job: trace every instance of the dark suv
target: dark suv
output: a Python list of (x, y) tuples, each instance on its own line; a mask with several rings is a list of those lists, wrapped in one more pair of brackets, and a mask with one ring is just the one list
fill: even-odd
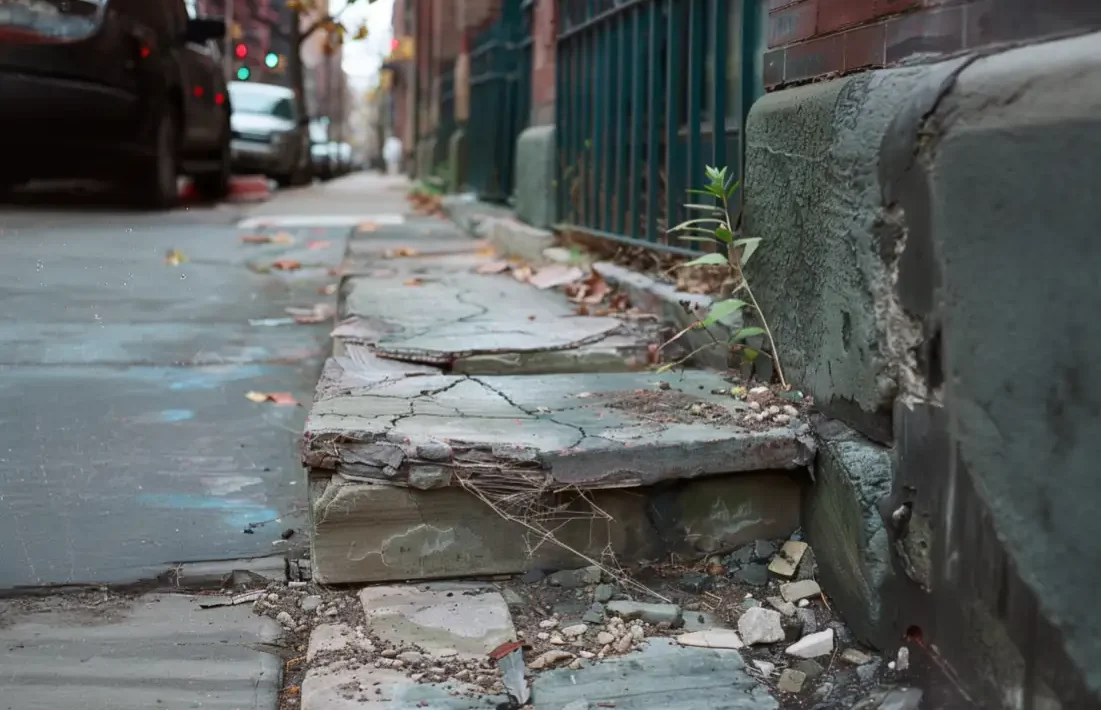
[(171, 206), (178, 196), (177, 175), (191, 174), (200, 192), (215, 199), (227, 193), (230, 174), (230, 103), (216, 46), (226, 33), (224, 20), (212, 18), (190, 18), (183, 0), (0, 0), (0, 155), (0, 190), (34, 179), (104, 179), (124, 181), (145, 206), (160, 208)]

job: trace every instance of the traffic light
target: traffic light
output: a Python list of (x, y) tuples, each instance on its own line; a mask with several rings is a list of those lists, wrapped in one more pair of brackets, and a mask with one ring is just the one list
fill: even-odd
[(271, 69), (275, 69), (279, 65), (280, 59), (276, 53), (272, 52), (268, 52), (265, 56), (264, 62), (267, 67)]
[(251, 70), (245, 66), (241, 66), (237, 71), (236, 75), (238, 80), (243, 81), (247, 81), (251, 76)]
[(235, 46), (235, 56), (240, 59), (244, 59), (248, 54), (248, 50), (246, 44), (240, 43)]

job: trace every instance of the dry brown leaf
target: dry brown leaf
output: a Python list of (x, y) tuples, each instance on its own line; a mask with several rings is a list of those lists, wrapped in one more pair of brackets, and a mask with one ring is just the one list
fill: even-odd
[(187, 261), (186, 256), (181, 252), (172, 248), (166, 253), (165, 260), (166, 265), (177, 266)]
[(373, 232), (378, 229), (378, 225), (371, 221), (366, 221), (357, 225), (357, 232)]
[(313, 250), (319, 250), (327, 248), (331, 245), (331, 241), (327, 240), (309, 240), (306, 245), (308, 249)]
[(301, 268), (301, 264), (299, 261), (291, 259), (279, 259), (272, 262), (271, 267), (280, 270), (296, 270)]
[(486, 257), (494, 257), (497, 253), (496, 249), (492, 246), (487, 245), (478, 247), (475, 253), (477, 256)]
[(576, 267), (556, 264), (542, 268), (529, 279), (529, 283), (541, 290), (567, 285), (584, 277), (584, 272)]
[(296, 240), (294, 236), (287, 232), (279, 232), (271, 237), (270, 241), (275, 244), (288, 245), (294, 244)]
[(498, 274), (510, 268), (511, 264), (508, 260), (498, 260), (479, 265), (475, 270), (477, 274)]
[(413, 278), (403, 282), (403, 286), (413, 287), (417, 287), (423, 285), (424, 281), (419, 278)]
[(254, 234), (252, 235), (243, 235), (239, 238), (243, 243), (262, 244), (271, 242), (271, 236)]
[(383, 256), (386, 258), (397, 258), (418, 256), (420, 253), (418, 250), (411, 248), (404, 247), (386, 251)]
[(298, 406), (299, 403), (293, 394), (284, 392), (276, 392), (274, 393), (269, 393), (268, 398), (269, 401), (277, 406)]
[(246, 392), (245, 397), (251, 401), (257, 403), (266, 402), (268, 399), (268, 394), (252, 391), (251, 391), (247, 393)]
[(528, 266), (520, 266), (513, 269), (512, 272), (513, 277), (518, 281), (523, 282), (528, 282), (533, 275), (533, 270)]
[(595, 305), (601, 303), (610, 290), (606, 282), (602, 280), (591, 286), (588, 294), (582, 298), (584, 303)]

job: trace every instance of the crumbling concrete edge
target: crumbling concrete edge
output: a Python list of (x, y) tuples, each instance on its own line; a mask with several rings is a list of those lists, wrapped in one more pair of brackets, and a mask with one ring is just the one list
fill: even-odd
[[(711, 296), (680, 291), (670, 284), (660, 282), (646, 275), (610, 262), (596, 262), (592, 269), (611, 285), (621, 288), (626, 292), (632, 306), (660, 317), (664, 323), (679, 331), (688, 327), (708, 312), (714, 300)], [(688, 331), (683, 338), (689, 352), (700, 350), (689, 362), (698, 366), (716, 369), (725, 369), (730, 365), (728, 352), (718, 347), (707, 347), (714, 342), (704, 331)], [(712, 335), (721, 342), (727, 342), (741, 326), (740, 318), (733, 318), (710, 327)]]

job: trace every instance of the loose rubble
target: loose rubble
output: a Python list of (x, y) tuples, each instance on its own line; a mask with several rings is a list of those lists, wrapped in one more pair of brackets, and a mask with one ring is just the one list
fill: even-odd
[[(738, 651), (745, 659), (747, 671), (772, 691), (783, 709), (849, 710), (881, 681), (909, 665), (909, 651), (904, 647), (891, 655), (890, 664), (855, 644), (845, 625), (833, 616), (820, 588), (804, 568), (814, 566), (813, 552), (801, 538), (783, 541), (760, 540), (708, 558), (691, 568), (665, 564), (638, 565), (629, 578), (594, 567), (533, 573), (493, 585), (508, 606), (516, 642), (503, 648), (521, 662), (527, 677), (556, 669), (582, 670), (603, 660), (639, 652), (655, 638), (667, 637), (679, 647)], [(254, 611), (275, 619), (286, 632), (284, 642), (294, 651), (285, 669), (288, 689), (281, 710), (294, 709), (306, 669), (335, 668), (388, 672), (409, 682), (447, 689), (450, 694), (502, 697), (508, 692), (497, 659), (402, 643), (393, 628), (376, 631), (355, 591), (324, 589), (303, 580), (270, 587), (255, 594)], [(349, 698), (371, 697), (372, 689), (348, 688)], [(670, 601), (650, 601), (642, 590), (648, 587)], [(466, 602), (457, 593), (456, 610)]]

